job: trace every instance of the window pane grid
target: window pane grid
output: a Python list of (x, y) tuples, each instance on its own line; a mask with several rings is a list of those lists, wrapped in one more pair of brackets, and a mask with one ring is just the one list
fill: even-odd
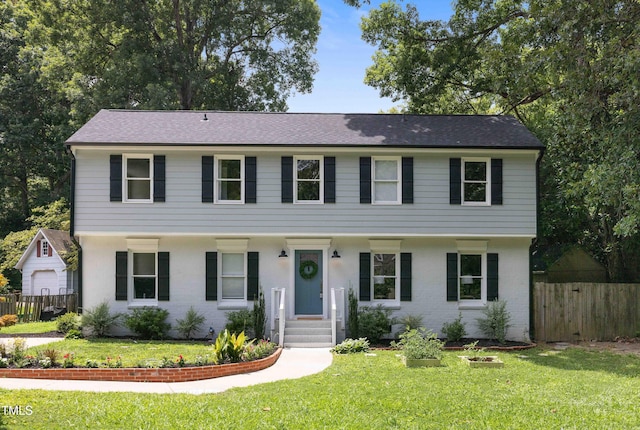
[(296, 201), (302, 201), (321, 202), (321, 186), (322, 180), (321, 159), (298, 159), (296, 162)]
[(245, 254), (241, 253), (223, 253), (221, 260), (221, 272), (220, 279), (222, 299), (229, 300), (245, 300)]
[(487, 165), (487, 161), (465, 161), (463, 164), (463, 194), (464, 202), (475, 203), (483, 203), (487, 202), (488, 186)]
[(373, 254), (373, 296), (374, 300), (395, 300), (396, 296), (396, 287), (397, 283), (396, 268), (396, 254)]
[(133, 253), (133, 269), (132, 267), (133, 295), (134, 299), (156, 299), (156, 285), (157, 276), (156, 269), (156, 253)]

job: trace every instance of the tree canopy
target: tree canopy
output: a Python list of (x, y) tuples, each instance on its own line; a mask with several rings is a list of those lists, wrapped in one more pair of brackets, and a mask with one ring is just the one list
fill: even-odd
[[(541, 247), (557, 244), (581, 244), (605, 262), (612, 280), (638, 280), (640, 256), (639, 234), (640, 220), (640, 67), (640, 1), (584, 0), (460, 0), (454, 3), (454, 14), (448, 22), (421, 19), (416, 7), (394, 1), (385, 2), (364, 17), (361, 24), (363, 39), (377, 48), (372, 64), (366, 71), (365, 82), (380, 90), (380, 94), (406, 103), (405, 110), (416, 113), (501, 113), (515, 115), (542, 139), (548, 147), (542, 167)], [(345, 0), (356, 7), (362, 2)]]

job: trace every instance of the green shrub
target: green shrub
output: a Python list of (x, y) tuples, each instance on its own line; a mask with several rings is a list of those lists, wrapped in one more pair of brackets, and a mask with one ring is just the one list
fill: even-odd
[(180, 335), (186, 339), (190, 339), (193, 333), (198, 332), (200, 328), (205, 321), (205, 317), (197, 312), (193, 307), (190, 307), (184, 319), (177, 319), (176, 321), (177, 325), (176, 329)]
[(16, 366), (20, 362), (25, 358), (25, 354), (27, 347), (26, 340), (23, 338), (14, 338), (8, 341), (8, 351), (11, 355), (11, 359)]
[(164, 309), (152, 307), (145, 307), (135, 309), (125, 317), (125, 326), (143, 339), (162, 339), (166, 338), (171, 326), (166, 320), (169, 315), (168, 311)]
[(403, 326), (403, 332), (414, 329), (418, 329), (423, 326), (423, 317), (420, 315), (405, 314), (396, 321)]
[(227, 329), (219, 334), (213, 346), (214, 350), (214, 362), (217, 364), (228, 362), (235, 363), (240, 361), (244, 351), (246, 338), (244, 331), (237, 335), (234, 333), (230, 333)]
[(374, 307), (361, 307), (358, 312), (358, 332), (360, 337), (365, 337), (373, 344), (379, 343), (382, 336), (385, 334), (390, 332), (390, 327), (392, 322), (391, 317), (391, 310), (385, 308), (381, 305)]
[(66, 334), (72, 330), (79, 330), (81, 324), (80, 317), (74, 312), (69, 312), (56, 318), (56, 323), (57, 331), (61, 333)]
[(359, 337), (358, 316), (358, 300), (354, 291), (351, 287), (348, 292), (348, 318), (347, 327), (348, 335), (354, 338)]
[(479, 328), (487, 338), (496, 340), (501, 343), (505, 343), (507, 331), (510, 326), (511, 315), (506, 309), (507, 301), (496, 300), (498, 301), (491, 302), (487, 308), (483, 312), (485, 316), (484, 318), (478, 318), (477, 320)]
[(262, 288), (260, 287), (258, 297), (255, 298), (253, 311), (252, 313), (253, 319), (254, 337), (257, 339), (265, 339), (265, 333), (267, 320), (265, 300)]
[(365, 352), (369, 351), (369, 341), (365, 338), (361, 338), (357, 339), (346, 339), (341, 343), (332, 348), (331, 351), (337, 354), (349, 354), (354, 353)]
[(240, 310), (228, 312), (226, 315), (228, 321), (225, 327), (225, 329), (234, 334), (246, 333), (253, 329), (253, 322), (254, 320), (252, 311), (245, 309)]
[(93, 308), (84, 311), (81, 318), (81, 325), (90, 331), (91, 336), (100, 337), (106, 336), (114, 325), (117, 325), (121, 317), (121, 314), (111, 314), (109, 306), (107, 302), (102, 302), (102, 303)]
[(277, 345), (273, 343), (263, 339), (256, 342), (258, 343), (245, 345), (244, 351), (242, 357), (244, 361), (251, 361), (267, 357), (273, 353), (277, 349)]
[(76, 329), (72, 329), (67, 332), (65, 336), (65, 339), (82, 339), (83, 337), (82, 331)]
[(394, 344), (402, 351), (403, 355), (408, 359), (441, 359), (443, 355), (443, 350), (444, 343), (437, 338), (437, 335), (429, 330), (423, 330), (411, 329), (401, 334), (399, 342)]
[(459, 315), (452, 323), (446, 322), (443, 324), (442, 331), (444, 335), (448, 341), (455, 342), (459, 341), (467, 335), (466, 328), (465, 329), (466, 323), (462, 323), (462, 316), (460, 312)]

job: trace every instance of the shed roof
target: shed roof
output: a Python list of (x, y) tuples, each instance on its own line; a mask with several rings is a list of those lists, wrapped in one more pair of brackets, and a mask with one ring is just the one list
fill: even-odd
[(384, 146), (430, 148), (543, 149), (542, 143), (523, 125), (512, 116), (492, 115), (423, 115), (375, 114), (276, 113), (252, 112), (186, 111), (101, 110), (66, 141), (67, 146), (86, 145), (181, 145), (190, 146), (194, 145), (311, 146)]
[(62, 262), (65, 264), (64, 256), (72, 250), (72, 240), (68, 231), (64, 231), (51, 229), (40, 229), (34, 236), (29, 245), (26, 249), (16, 265), (15, 266), (16, 269), (21, 269), (30, 254), (37, 245), (37, 241), (41, 238), (43, 238), (51, 245)]

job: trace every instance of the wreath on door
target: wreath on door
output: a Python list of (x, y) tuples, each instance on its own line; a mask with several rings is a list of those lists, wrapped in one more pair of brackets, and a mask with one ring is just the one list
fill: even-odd
[(318, 271), (318, 264), (311, 260), (307, 260), (300, 263), (299, 272), (301, 278), (308, 280), (313, 279), (317, 275)]

